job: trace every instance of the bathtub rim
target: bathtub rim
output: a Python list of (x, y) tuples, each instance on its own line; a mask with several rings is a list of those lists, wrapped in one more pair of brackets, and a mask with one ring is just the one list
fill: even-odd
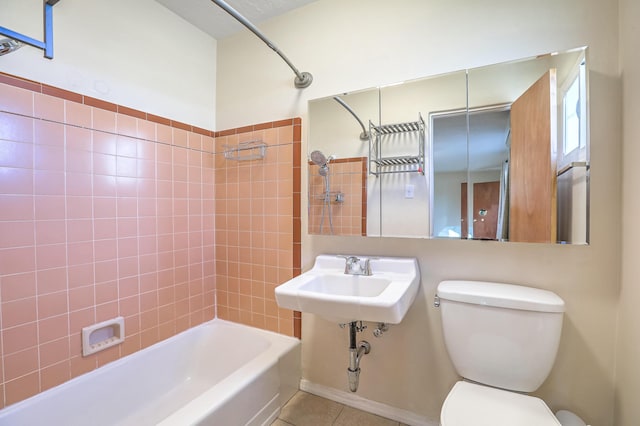
[[(198, 400), (202, 400), (204, 395), (211, 395), (213, 390), (223, 383), (233, 384), (239, 386), (234, 389), (241, 389), (240, 384), (250, 384), (251, 380), (242, 380), (241, 375), (246, 374), (248, 365), (251, 372), (260, 370), (259, 366), (254, 365), (278, 352), (281, 354), (268, 363), (262, 362), (262, 366), (272, 367), (277, 364), (282, 355), (297, 348), (300, 350), (301, 344), (297, 338), (218, 318), (213, 319), (197, 325), (151, 345), (75, 377), (58, 385), (38, 393), (30, 397), (0, 409), (0, 422), (7, 418), (11, 419), (12, 413), (27, 409), (40, 400), (65, 391), (91, 379), (92, 375), (107, 374), (111, 370), (130, 361), (132, 357), (141, 357), (153, 351), (168, 345), (185, 336), (201, 332), (203, 328), (219, 326), (241, 329), (247, 332), (265, 336), (271, 342), (267, 349), (215, 384), (213, 388), (207, 390), (200, 395), (169, 415), (158, 423), (164, 425), (166, 420), (181, 412)], [(221, 406), (230, 399), (236, 392), (229, 392), (228, 396), (214, 405)]]

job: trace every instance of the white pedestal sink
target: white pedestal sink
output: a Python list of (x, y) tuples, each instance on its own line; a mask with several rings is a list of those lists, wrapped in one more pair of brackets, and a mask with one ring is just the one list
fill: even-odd
[[(420, 283), (420, 272), (416, 258), (371, 257), (369, 261), (371, 275), (353, 275), (345, 273), (345, 256), (329, 255), (318, 256), (312, 269), (275, 288), (276, 301), (280, 307), (315, 314), (329, 320), (344, 323), (356, 321), (366, 321), (396, 324), (401, 322), (416, 296)], [(366, 262), (367, 256), (357, 256), (361, 262)]]

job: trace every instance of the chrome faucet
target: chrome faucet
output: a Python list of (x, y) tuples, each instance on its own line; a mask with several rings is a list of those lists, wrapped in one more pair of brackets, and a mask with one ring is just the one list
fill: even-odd
[(354, 255), (346, 257), (345, 269), (344, 273), (351, 275), (364, 275), (368, 276), (372, 275), (371, 267), (369, 258), (364, 259), (364, 265), (362, 264), (362, 260)]

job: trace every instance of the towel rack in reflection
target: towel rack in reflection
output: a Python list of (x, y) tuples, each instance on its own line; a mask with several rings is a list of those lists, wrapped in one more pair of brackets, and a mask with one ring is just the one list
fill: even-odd
[(224, 157), (230, 160), (241, 161), (261, 159), (265, 158), (267, 144), (259, 140), (253, 140), (251, 141), (243, 142), (236, 145), (224, 145)]
[(566, 165), (557, 172), (557, 176), (560, 176), (570, 170), (574, 168), (584, 168), (589, 171), (590, 166), (588, 162), (572, 162)]

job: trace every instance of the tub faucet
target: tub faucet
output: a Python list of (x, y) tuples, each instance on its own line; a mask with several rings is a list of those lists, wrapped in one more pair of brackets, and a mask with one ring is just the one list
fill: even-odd
[(346, 257), (345, 269), (344, 273), (351, 275), (366, 275), (368, 276), (372, 275), (371, 267), (369, 258), (364, 259), (364, 265), (362, 264), (362, 260), (354, 255)]

